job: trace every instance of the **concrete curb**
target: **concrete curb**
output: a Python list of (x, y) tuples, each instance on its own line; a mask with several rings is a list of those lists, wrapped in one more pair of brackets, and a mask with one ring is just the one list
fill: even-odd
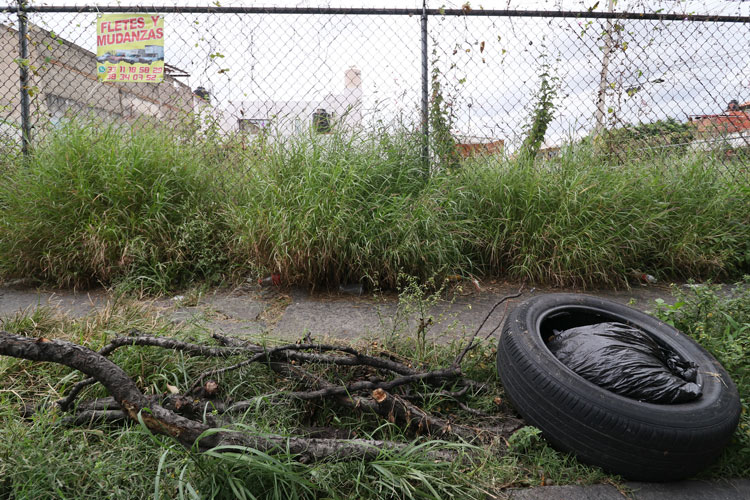
[(622, 488), (618, 489), (611, 485), (603, 484), (580, 486), (550, 486), (508, 490), (494, 497), (499, 500), (620, 500), (628, 499), (637, 500), (745, 500), (750, 498), (750, 479), (735, 479), (734, 480), (713, 482), (709, 481), (692, 480), (669, 483), (652, 483), (630, 482), (624, 483)]

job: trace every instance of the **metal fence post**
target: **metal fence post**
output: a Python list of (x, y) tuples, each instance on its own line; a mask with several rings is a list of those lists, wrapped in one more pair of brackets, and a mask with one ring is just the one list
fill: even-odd
[(424, 0), (421, 19), (422, 78), (422, 100), (421, 105), (422, 137), (422, 159), (425, 176), (429, 177), (430, 170), (429, 159), (429, 120), (428, 97), (428, 80), (429, 76), (428, 67), (428, 43), (427, 39), (428, 35), (427, 20), (427, 1)]
[(26, 2), (23, 0), (19, 0), (18, 5), (19, 39), (19, 60), (21, 96), (22, 151), (25, 157), (30, 153), (31, 133), (29, 91), (28, 87), (29, 81), (29, 62), (28, 41), (27, 37), (28, 29), (28, 24), (26, 12)]

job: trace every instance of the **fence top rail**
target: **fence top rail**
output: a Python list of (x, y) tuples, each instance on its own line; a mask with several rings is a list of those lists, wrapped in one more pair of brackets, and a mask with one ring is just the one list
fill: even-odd
[(529, 10), (422, 9), (418, 8), (403, 9), (381, 8), (317, 8), (295, 7), (236, 7), (155, 5), (135, 6), (88, 5), (84, 6), (34, 6), (23, 4), (0, 7), (0, 12), (53, 13), (124, 13), (133, 12), (219, 14), (293, 14), (324, 15), (374, 15), (419, 16), (423, 15), (453, 17), (463, 16), (468, 17), (519, 17), (552, 18), (607, 19), (708, 22), (750, 23), (750, 16), (703, 15), (654, 13), (614, 12)]

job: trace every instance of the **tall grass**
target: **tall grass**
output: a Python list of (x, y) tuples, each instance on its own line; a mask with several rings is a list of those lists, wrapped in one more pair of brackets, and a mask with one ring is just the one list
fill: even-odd
[(206, 166), (201, 148), (181, 142), (165, 130), (146, 130), (124, 133), (116, 129), (74, 124), (53, 135), (35, 151), (28, 163), (16, 167), (0, 187), (0, 270), (11, 275), (29, 276), (64, 286), (104, 283), (127, 279), (140, 287), (157, 291), (185, 284), (195, 279), (210, 280), (225, 271), (227, 267), (224, 222), (220, 200), (224, 196), (217, 182), (220, 165)]
[(235, 239), (235, 253), (245, 255), (269, 268), (278, 269), (291, 280), (332, 285), (342, 281), (359, 281), (366, 277), (388, 286), (395, 286), (399, 272), (423, 276), (442, 270), (454, 269), (471, 270), (470, 256), (465, 254), (467, 234), (461, 220), (454, 218), (448, 178), (440, 175), (425, 181), (418, 138), (407, 135), (383, 135), (363, 138), (354, 136), (308, 137), (277, 145), (252, 165), (248, 180), (242, 183), (251, 202), (232, 211), (231, 218)]
[(460, 169), (424, 175), (418, 135), (377, 131), (367, 134), (309, 135), (281, 141), (263, 141), (243, 147), (226, 147), (215, 139), (186, 142), (163, 130), (125, 134), (73, 125), (38, 148), (28, 164), (16, 166), (0, 189), (0, 273), (40, 278), (61, 285), (120, 282), (157, 292), (185, 285), (192, 280), (217, 280), (240, 272), (279, 271), (287, 282), (327, 286), (343, 282), (368, 281), (395, 288), (401, 272), (424, 279), (443, 273), (504, 277), (557, 285), (623, 284), (632, 273), (647, 272), (661, 278), (710, 278), (736, 276), (750, 269), (750, 189), (727, 173), (727, 166), (702, 152), (655, 155), (614, 166), (600, 159), (585, 144), (565, 151), (560, 159), (544, 163), (493, 157), (465, 161)]
[(409, 136), (400, 135), (345, 142), (339, 136), (324, 142), (315, 137), (275, 147), (252, 170), (252, 180), (244, 183), (251, 203), (232, 212), (236, 249), (267, 267), (277, 269), (293, 280), (322, 283), (369, 278), (391, 287), (397, 284), (399, 270), (424, 279), (441, 272), (508, 277), (558, 285), (623, 284), (631, 274), (645, 271), (663, 278), (701, 278), (736, 275), (750, 267), (750, 190), (727, 174), (724, 165), (703, 154), (650, 157), (647, 162), (632, 160), (620, 166), (607, 166), (586, 147), (568, 150), (558, 162), (546, 163), (490, 158), (467, 162), (457, 171), (438, 172), (426, 181), (421, 174), (418, 142)]
[(700, 154), (655, 157), (646, 162), (633, 161), (615, 166), (600, 164), (587, 148), (565, 151), (559, 162), (551, 163), (480, 162), (463, 168), (458, 184), (463, 188), (454, 192), (463, 196), (463, 211), (477, 216), (470, 232), (476, 237), (474, 249), (484, 273), (561, 285), (621, 284), (631, 273), (645, 271), (667, 278), (702, 278), (736, 274), (750, 265), (750, 190), (734, 182), (721, 165)]

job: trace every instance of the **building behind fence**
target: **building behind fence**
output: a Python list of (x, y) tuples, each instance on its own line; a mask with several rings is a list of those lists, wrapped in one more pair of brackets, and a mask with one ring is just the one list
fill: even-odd
[[(652, 15), (616, 13), (401, 9), (359, 9), (147, 7), (137, 10), (164, 14), (166, 75), (163, 83), (100, 83), (96, 77), (95, 16), (105, 12), (136, 12), (131, 7), (7, 7), (1, 34), (0, 132), (6, 143), (19, 144), (24, 127), (23, 92), (29, 92), (28, 123), (31, 146), (48, 132), (78, 115), (130, 127), (138, 123), (159, 123), (173, 128), (205, 115), (223, 134), (251, 136), (271, 131), (281, 137), (312, 133), (325, 134), (337, 128), (365, 130), (371, 127), (401, 128), (429, 134), (428, 115), (442, 101), (441, 112), (463, 156), (475, 154), (514, 154), (524, 137), (544, 79), (553, 87), (555, 110), (540, 154), (554, 158), (564, 146), (607, 130), (634, 129), (643, 124), (665, 123), (681, 128), (680, 140), (645, 140), (643, 148), (692, 147), (735, 150), (750, 147), (750, 17)], [(18, 29), (28, 30), (28, 58), (22, 59)], [(22, 90), (18, 74), (26, 63), (30, 79)], [(18, 28), (21, 16), (29, 22)]]
[[(28, 90), (31, 96), (29, 112), (33, 134), (40, 140), (48, 130), (59, 127), (75, 117), (91, 117), (101, 122), (128, 125), (134, 122), (173, 125), (183, 122), (191, 116), (196, 98), (189, 86), (168, 75), (161, 85), (102, 84), (97, 78), (95, 54), (49, 31), (33, 25), (28, 26), (30, 76)], [(21, 93), (18, 87), (18, 31), (5, 25), (0, 36), (0, 68), (2, 68), (4, 85), (0, 97), (0, 108), (2, 112), (3, 134), (20, 140), (21, 120)]]

